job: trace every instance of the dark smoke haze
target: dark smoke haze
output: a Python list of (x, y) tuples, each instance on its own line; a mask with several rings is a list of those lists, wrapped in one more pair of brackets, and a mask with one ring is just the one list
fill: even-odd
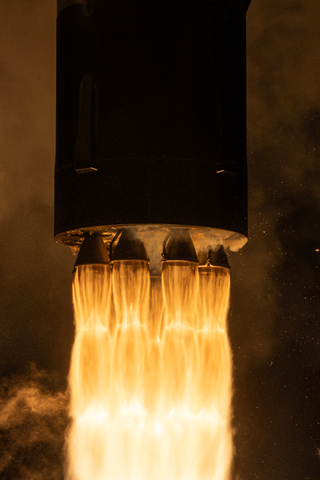
[(8, 379), (3, 379), (0, 390), (0, 430), (1, 434), (0, 441), (1, 450), (0, 469), (2, 480), (34, 480), (47, 478), (54, 480), (59, 480), (63, 478), (64, 458), (62, 447), (65, 433), (68, 423), (67, 407), (68, 403), (66, 395), (56, 390), (58, 386), (54, 384), (54, 376), (50, 375), (43, 371), (38, 371), (32, 363), (24, 376), (12, 376)]
[[(252, 0), (248, 13), (248, 135), (249, 195), (249, 241), (241, 253), (231, 254), (232, 284), (230, 331), (234, 354), (234, 420), (236, 451), (234, 480), (315, 480), (320, 471), (319, 384), (320, 360), (319, 284), (320, 244), (320, 59), (320, 5), (318, 0)], [(53, 177), (55, 122), (55, 28), (56, 5), (54, 0), (0, 0), (0, 127), (1, 149), (0, 174), (0, 313), (1, 390), (0, 431), (0, 479), (54, 480), (63, 478), (63, 455), (64, 433), (67, 423), (65, 390), (73, 333), (71, 297), (71, 275), (74, 259), (67, 248), (55, 245), (53, 238)], [(30, 361), (37, 365), (29, 370)]]

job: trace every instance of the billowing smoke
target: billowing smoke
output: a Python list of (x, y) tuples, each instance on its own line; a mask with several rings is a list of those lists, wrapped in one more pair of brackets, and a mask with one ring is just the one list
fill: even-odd
[[(248, 147), (249, 191), (249, 242), (240, 254), (232, 256), (234, 295), (240, 295), (240, 302), (234, 297), (231, 302), (233, 314), (231, 324), (239, 319), (240, 336), (236, 338), (235, 362), (244, 372), (248, 364), (248, 359), (264, 362), (277, 351), (278, 346), (296, 341), (296, 330), (292, 326), (303, 315), (315, 306), (318, 288), (315, 279), (320, 260), (318, 235), (319, 229), (320, 195), (319, 191), (320, 169), (319, 158), (320, 99), (317, 93), (320, 74), (317, 44), (314, 40), (318, 30), (317, 12), (319, 7), (314, 0), (305, 1), (287, 0), (280, 3), (274, 0), (263, 2), (252, 1), (247, 15)], [(315, 344), (311, 341), (312, 358), (318, 365), (318, 352)], [(283, 342), (279, 342), (279, 334)]]
[(317, 313), (320, 307), (319, 278), (320, 258), (319, 254), (320, 172), (319, 154), (320, 104), (319, 89), (320, 67), (317, 42), (318, 34), (319, 3), (315, 0), (256, 1), (252, 0), (247, 17), (248, 119), (249, 217), (249, 241), (242, 252), (232, 255), (230, 262), (232, 269), (230, 332), (233, 347), (235, 370), (235, 390), (234, 403), (237, 452), (235, 470), (244, 478), (258, 478), (262, 480), (273, 478), (313, 478), (319, 469), (317, 432), (319, 407), (318, 386), (320, 326)]
[(52, 480), (63, 480), (64, 461), (63, 450), (65, 431), (68, 424), (68, 417), (67, 413), (68, 401), (67, 395), (57, 389), (55, 378), (44, 371), (38, 371), (33, 363), (24, 375), (3, 378), (0, 387), (0, 425), (1, 439), (0, 476), (2, 480), (41, 480), (45, 479)]

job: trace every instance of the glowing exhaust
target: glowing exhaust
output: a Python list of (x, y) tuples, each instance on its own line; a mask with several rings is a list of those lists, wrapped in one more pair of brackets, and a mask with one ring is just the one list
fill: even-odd
[(73, 284), (73, 298), (75, 311), (76, 333), (70, 372), (71, 408), (72, 424), (68, 440), (69, 476), (70, 480), (103, 480), (107, 479), (124, 480), (190, 480), (228, 480), (232, 457), (231, 406), (231, 356), (226, 329), (226, 320), (229, 298), (229, 269), (210, 266), (214, 274), (200, 276), (195, 248), (188, 233), (172, 232), (166, 242), (164, 257), (170, 259), (163, 262), (161, 302), (150, 304), (150, 279), (147, 254), (135, 231), (124, 232), (113, 250), (113, 270), (109, 264), (77, 266)]

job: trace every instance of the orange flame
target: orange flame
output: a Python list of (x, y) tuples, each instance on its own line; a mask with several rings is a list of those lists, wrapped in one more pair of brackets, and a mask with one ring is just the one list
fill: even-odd
[(76, 334), (69, 376), (72, 424), (68, 440), (68, 478), (72, 480), (229, 480), (232, 457), (231, 406), (231, 377), (232, 363), (226, 323), (229, 301), (230, 279), (228, 269), (212, 267), (200, 274), (197, 266), (164, 264), (161, 282), (150, 280), (147, 262), (116, 262), (111, 273), (110, 266), (77, 266), (73, 284), (73, 299), (75, 312)]

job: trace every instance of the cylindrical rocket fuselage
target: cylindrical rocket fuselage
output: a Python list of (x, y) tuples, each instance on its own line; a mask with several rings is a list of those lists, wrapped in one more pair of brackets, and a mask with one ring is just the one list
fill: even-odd
[(57, 23), (57, 119), (55, 185), (55, 237), (62, 242), (67, 233), (103, 226), (144, 225), (170, 225), (199, 226), (230, 231), (247, 236), (246, 106), (246, 64), (245, 17), (247, 0), (90, 0), (60, 0)]

